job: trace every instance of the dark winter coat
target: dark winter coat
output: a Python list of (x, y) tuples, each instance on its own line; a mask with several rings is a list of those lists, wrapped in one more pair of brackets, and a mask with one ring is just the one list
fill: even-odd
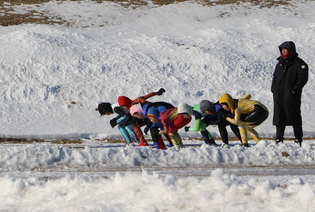
[(274, 105), (274, 109), (273, 124), (276, 125), (292, 126), (293, 125), (302, 125), (302, 120), (300, 106), (301, 108), (301, 101), (302, 89), (308, 80), (308, 65), (300, 58), (296, 52), (295, 44), (291, 41), (287, 41), (279, 46), (280, 53), (283, 48), (289, 49), (291, 54), (289, 58), (284, 59), (280, 56), (273, 75), (271, 90), (273, 94)]

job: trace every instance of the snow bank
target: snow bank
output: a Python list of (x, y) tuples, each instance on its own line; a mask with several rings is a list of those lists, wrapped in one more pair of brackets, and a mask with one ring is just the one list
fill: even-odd
[(173, 211), (269, 211), (313, 211), (315, 202), (314, 182), (310, 184), (298, 178), (293, 179), (276, 185), (272, 179), (251, 178), (245, 181), (234, 175), (227, 174), (221, 169), (215, 169), (209, 176), (197, 178), (193, 177), (182, 178), (171, 175), (161, 176), (144, 170), (140, 173), (133, 173), (129, 172), (122, 174), (118, 173), (110, 177), (68, 176), (54, 179), (36, 178), (25, 179), (6, 176), (0, 178), (0, 184), (3, 185), (0, 194), (1, 203), (0, 210), (7, 210), (27, 211), (30, 209), (34, 211), (54, 211), (57, 207), (59, 211), (163, 211), (171, 209)]
[[(177, 152), (174, 148), (170, 148), (164, 151), (147, 147), (125, 147), (121, 144), (84, 145), (80, 146), (76, 145), (72, 146), (66, 145), (39, 144), (19, 145), (2, 145), (0, 150), (1, 158), (0, 162), (1, 166), (0, 171), (8, 171), (42, 169), (65, 170), (69, 169), (94, 170), (110, 168), (115, 169), (123, 168), (146, 167), (180, 167), (184, 168), (205, 167), (266, 166), (299, 165), (313, 165), (315, 160), (314, 141), (304, 141), (302, 148), (298, 148), (298, 145), (288, 141), (278, 146), (272, 141), (262, 141), (257, 145), (246, 148), (242, 147), (239, 143), (231, 142), (232, 148), (228, 149), (217, 148), (203, 144), (201, 147), (195, 146), (189, 146)], [(201, 141), (186, 140), (183, 144), (198, 145)]]

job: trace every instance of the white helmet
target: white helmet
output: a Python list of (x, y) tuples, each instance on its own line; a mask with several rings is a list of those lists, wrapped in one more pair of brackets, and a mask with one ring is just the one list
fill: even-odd
[(185, 103), (181, 104), (179, 104), (178, 107), (178, 112), (179, 114), (184, 113), (186, 113), (192, 116), (193, 114), (193, 110), (191, 106)]

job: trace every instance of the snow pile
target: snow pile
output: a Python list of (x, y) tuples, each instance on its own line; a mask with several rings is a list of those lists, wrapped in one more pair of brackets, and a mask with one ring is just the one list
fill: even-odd
[(9, 208), (12, 211), (54, 211), (57, 207), (59, 211), (180, 211), (267, 211), (313, 211), (314, 207), (314, 184), (305, 183), (302, 179), (298, 178), (290, 180), (285, 180), (280, 184), (274, 184), (271, 180), (252, 178), (242, 182), (237, 176), (224, 173), (223, 169), (219, 169), (212, 172), (210, 176), (203, 178), (188, 177), (186, 178), (179, 178), (168, 174), (164, 177), (144, 171), (141, 173), (133, 173), (117, 174), (107, 178), (95, 178), (87, 176), (83, 177), (73, 176), (68, 175), (59, 179), (19, 179), (9, 176), (0, 179), (0, 183), (2, 187), (0, 195), (1, 203), (0, 210), (5, 210)]
[(209, 146), (200, 141), (194, 140), (184, 140), (184, 144), (189, 145), (185, 148), (178, 151), (173, 148), (162, 151), (158, 149), (153, 149), (149, 147), (126, 147), (122, 144), (82, 145), (53, 145), (48, 143), (44, 144), (14, 145), (2, 145), (0, 150), (1, 160), (1, 171), (31, 170), (38, 169), (56, 169), (60, 170), (75, 169), (79, 166), (81, 170), (94, 170), (110, 168), (113, 169), (118, 169), (122, 167), (126, 169), (136, 167), (179, 167), (183, 168), (204, 167), (254, 166), (280, 166), (284, 164), (299, 165), (313, 165), (315, 160), (315, 156), (313, 140), (303, 142), (302, 148), (298, 148), (298, 144), (296, 144), (292, 141), (286, 141), (285, 144), (276, 145), (274, 141), (262, 141), (255, 146), (252, 142), (250, 148), (241, 147), (240, 142), (230, 142), (232, 146), (230, 149), (226, 149)]

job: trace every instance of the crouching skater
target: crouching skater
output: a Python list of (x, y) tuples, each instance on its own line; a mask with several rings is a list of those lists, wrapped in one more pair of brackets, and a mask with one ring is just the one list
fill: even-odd
[[(168, 134), (174, 146), (174, 148), (178, 150), (183, 147), (183, 145), (181, 137), (178, 132), (179, 129), (182, 128), (190, 122), (192, 118), (193, 112), (192, 107), (187, 104), (183, 103), (185, 104), (181, 104), (176, 108), (171, 108), (161, 113), (160, 112), (159, 118), (161, 122), (163, 125), (163, 129), (158, 133), (163, 134)], [(155, 118), (150, 118), (151, 122), (156, 123), (159, 121), (158, 119), (154, 117)]]
[[(174, 108), (175, 107), (171, 104), (166, 102), (154, 102), (149, 104), (145, 103), (140, 103), (132, 105), (130, 109), (130, 114), (135, 117), (139, 119), (144, 119), (149, 118), (155, 116), (158, 118), (158, 114), (165, 111), (170, 108)], [(161, 135), (159, 133), (161, 127), (162, 129), (162, 123), (160, 122), (155, 123), (149, 122), (146, 127), (150, 132), (152, 137), (153, 143), (153, 148), (166, 149), (166, 147)], [(170, 146), (174, 146), (173, 145), (171, 141), (168, 137), (167, 134), (166, 136), (170, 143)]]
[(117, 125), (120, 132), (128, 145), (132, 145), (132, 139), (134, 139), (139, 144), (139, 140), (135, 133), (133, 129), (133, 126), (135, 122), (134, 118), (129, 114), (129, 112), (118, 106), (113, 109), (110, 103), (108, 102), (103, 102), (99, 104), (97, 109), (101, 115), (101, 116), (106, 115), (112, 115), (115, 111), (116, 115), (115, 118), (111, 119), (110, 122), (111, 127), (113, 128)]
[(238, 126), (241, 135), (242, 145), (245, 147), (249, 147), (248, 142), (248, 132), (257, 144), (260, 140), (259, 136), (254, 128), (264, 122), (267, 118), (269, 114), (268, 110), (265, 105), (257, 101), (250, 100), (251, 95), (246, 95), (242, 98), (237, 99), (233, 99), (230, 94), (225, 94), (220, 97), (219, 102), (224, 109), (231, 112), (234, 118), (226, 117), (227, 121)]
[(207, 100), (202, 100), (200, 103), (200, 110), (204, 113), (209, 114), (202, 120), (206, 126), (213, 125), (217, 125), (219, 130), (220, 135), (223, 143), (221, 147), (224, 148), (230, 148), (229, 142), (228, 139), (228, 133), (226, 128), (229, 124), (232, 131), (239, 139), (241, 142), (241, 136), (237, 125), (235, 125), (227, 121), (226, 118), (227, 116), (232, 117), (231, 112), (223, 109), (219, 102), (213, 103)]
[[(160, 88), (157, 92), (152, 92), (146, 95), (142, 96), (139, 97), (133, 100), (125, 96), (119, 96), (118, 98), (118, 102), (119, 106), (120, 106), (126, 110), (129, 111), (131, 106), (134, 104), (141, 103), (150, 103), (147, 99), (152, 97), (154, 96), (158, 96), (162, 95), (165, 91), (165, 89), (164, 88)], [(139, 147), (140, 146), (148, 146), (147, 140), (145, 138), (143, 132), (142, 133), (141, 127), (147, 125), (148, 123), (148, 119), (140, 119), (133, 117), (137, 120), (135, 120), (135, 124), (133, 125), (134, 131), (139, 139), (140, 141)]]
[[(204, 140), (205, 144), (213, 146), (217, 146), (217, 145), (211, 134), (207, 129), (208, 124), (209, 125), (208, 121), (210, 121), (214, 119), (217, 119), (217, 115), (215, 114), (209, 114), (202, 111), (204, 110), (201, 110), (201, 104), (197, 104), (192, 107), (192, 108), (195, 121), (195, 126), (193, 127), (187, 126), (183, 129), (187, 132), (195, 132), (200, 131), (201, 134)], [(211, 108), (213, 106), (212, 104)]]

